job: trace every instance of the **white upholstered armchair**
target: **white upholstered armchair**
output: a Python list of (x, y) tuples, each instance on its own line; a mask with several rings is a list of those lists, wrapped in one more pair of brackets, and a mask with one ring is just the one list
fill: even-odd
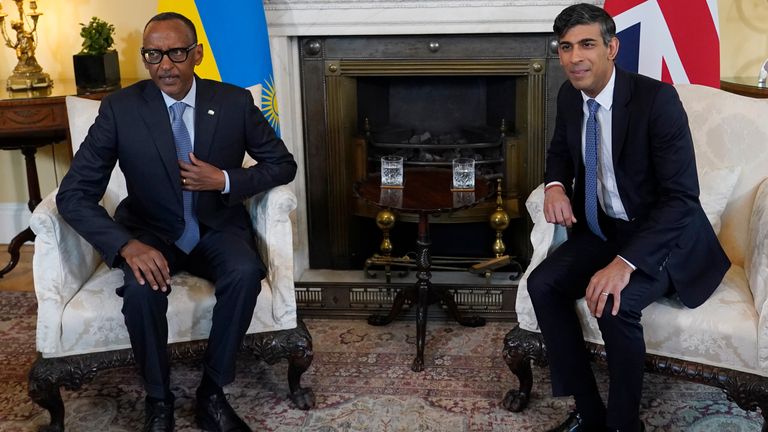
[[(695, 310), (687, 308), (674, 298), (661, 298), (644, 309), (642, 320), (647, 351), (646, 367), (649, 371), (673, 376), (722, 388), (744, 410), (759, 409), (764, 419), (768, 420), (768, 124), (768, 100), (749, 98), (698, 85), (675, 85), (686, 110), (695, 148), (702, 206), (732, 264), (720, 285), (706, 302)], [(511, 411), (522, 411), (529, 401), (533, 378), (530, 363), (545, 364), (545, 349), (527, 289), (527, 278), (534, 267), (565, 239), (565, 230), (547, 223), (543, 216), (543, 186), (539, 186), (525, 203), (534, 224), (531, 238), (534, 248), (531, 262), (518, 287), (516, 306), (519, 325), (507, 334), (503, 349), (506, 362), (519, 381), (519, 388), (508, 391), (502, 404)], [(605, 353), (599, 329), (582, 298), (576, 305), (584, 335), (591, 352), (598, 357), (604, 357)], [(767, 420), (761, 430), (768, 431)]]
[[(49, 411), (51, 416), (50, 430), (64, 430), (64, 408), (59, 388), (76, 389), (93, 378), (98, 370), (133, 364), (129, 338), (121, 311), (121, 300), (114, 292), (122, 283), (122, 270), (108, 268), (95, 250), (62, 219), (57, 210), (54, 190), (34, 210), (29, 224), (36, 235), (33, 259), (34, 285), (38, 303), (36, 344), (39, 355), (29, 374), (29, 394), (35, 402)], [(300, 387), (300, 377), (310, 365), (313, 357), (311, 337), (303, 323), (297, 319), (293, 274), (292, 226), (290, 214), (296, 207), (296, 198), (287, 186), (279, 186), (246, 202), (257, 237), (257, 246), (269, 272), (263, 281), (253, 318), (243, 344), (244, 348), (271, 364), (285, 357), (289, 362), (288, 376), (291, 400), (301, 409), (311, 408), (315, 403), (311, 389)], [(211, 315), (215, 301), (212, 284), (183, 272), (173, 277), (168, 311), (169, 349), (172, 358), (202, 356), (211, 324)], [(98, 111), (99, 102), (69, 96), (66, 101), (74, 154), (84, 138)], [(102, 203), (111, 214), (126, 192), (125, 180), (116, 166)]]

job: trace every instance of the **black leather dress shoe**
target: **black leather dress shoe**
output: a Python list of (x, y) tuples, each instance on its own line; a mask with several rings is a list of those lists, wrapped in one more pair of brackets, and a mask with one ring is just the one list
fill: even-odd
[(147, 397), (145, 400), (145, 419), (143, 432), (173, 432), (175, 423), (174, 420), (174, 401), (172, 397), (170, 400), (158, 400)]
[(198, 427), (208, 432), (252, 432), (252, 430), (237, 414), (227, 401), (223, 394), (217, 393), (206, 397), (201, 397), (198, 393), (195, 418)]
[(577, 411), (572, 411), (564, 422), (554, 428), (549, 430), (548, 432), (602, 432), (607, 429), (603, 426), (587, 425)]
[[(645, 432), (645, 427), (644, 422), (640, 421), (639, 426), (639, 432)], [(623, 430), (615, 430), (617, 432), (623, 432)], [(608, 430), (611, 431), (615, 431), (611, 429), (610, 429)]]

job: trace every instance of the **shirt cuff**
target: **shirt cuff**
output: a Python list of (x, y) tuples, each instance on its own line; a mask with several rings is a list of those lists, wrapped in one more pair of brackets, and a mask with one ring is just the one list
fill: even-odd
[(230, 182), (228, 174), (226, 170), (222, 170), (223, 174), (224, 172), (225, 180), (225, 186), (222, 192), (220, 193), (224, 194), (228, 194), (230, 190)]
[(564, 184), (558, 181), (553, 181), (545, 184), (545, 189), (547, 189), (553, 186), (561, 186), (565, 191), (565, 187)]
[(631, 267), (633, 271), (634, 271), (638, 268), (629, 261), (620, 255), (617, 256), (622, 259), (625, 263)]

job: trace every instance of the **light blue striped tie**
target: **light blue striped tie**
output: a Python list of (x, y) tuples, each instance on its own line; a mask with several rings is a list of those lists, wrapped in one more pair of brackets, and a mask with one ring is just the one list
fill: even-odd
[[(177, 159), (189, 163), (190, 161), (189, 155), (193, 150), (191, 139), (188, 131), (183, 119), (183, 114), (187, 106), (184, 102), (176, 102), (171, 107), (171, 115), (173, 136), (176, 147)], [(185, 227), (181, 237), (175, 243), (181, 250), (188, 254), (196, 245), (199, 241), (200, 237), (198, 221), (194, 212), (193, 197), (193, 192), (182, 190)]]
[(596, 113), (600, 106), (593, 98), (587, 101), (589, 111), (589, 115), (586, 123), (585, 140), (585, 153), (584, 157), (585, 169), (585, 214), (588, 226), (593, 233), (604, 241), (606, 239), (599, 226), (598, 219), (597, 181), (598, 153), (600, 134), (599, 124), (596, 117)]

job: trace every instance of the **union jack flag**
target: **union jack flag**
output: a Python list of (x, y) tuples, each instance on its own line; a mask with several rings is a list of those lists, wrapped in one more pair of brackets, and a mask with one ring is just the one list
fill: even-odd
[(693, 83), (719, 88), (720, 73), (719, 24), (717, 10), (717, 0), (605, 0), (604, 9), (614, 18), (620, 43), (617, 64), (625, 69), (643, 74), (670, 83)]

